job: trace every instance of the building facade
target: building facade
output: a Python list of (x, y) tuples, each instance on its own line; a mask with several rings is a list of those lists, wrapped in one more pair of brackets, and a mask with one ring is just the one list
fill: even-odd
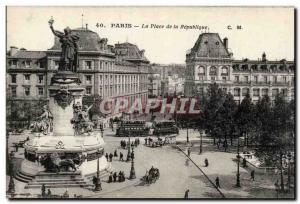
[(247, 59), (239, 60), (235, 60), (232, 53), (228, 50), (228, 39), (224, 38), (222, 41), (218, 33), (201, 33), (194, 46), (186, 55), (186, 62), (185, 95), (189, 96), (200, 95), (204, 95), (210, 83), (215, 83), (227, 93), (229, 92), (234, 96), (234, 100), (239, 104), (245, 96), (249, 93), (254, 103), (258, 101), (260, 97), (267, 95), (273, 100), (277, 94), (282, 93), (289, 100), (294, 97), (294, 68), (295, 70), (294, 62), (283, 59), (279, 61), (274, 61), (268, 60), (265, 53), (262, 54), (262, 58), (258, 60), (251, 60)]
[[(145, 105), (148, 97), (148, 89), (147, 85), (148, 77), (149, 62), (144, 55), (144, 50), (139, 50), (137, 46), (129, 43), (121, 43), (114, 46), (107, 44), (107, 38), (100, 38), (98, 34), (86, 28), (72, 29), (72, 33), (77, 34), (80, 38), (78, 44), (78, 65), (77, 72), (81, 80), (81, 85), (85, 87), (85, 95), (99, 95), (105, 99), (109, 98), (113, 99), (122, 98), (127, 99), (130, 106), (136, 98), (141, 98)], [(56, 73), (59, 65), (59, 60), (61, 52), (61, 45), (58, 38), (55, 37), (53, 46), (46, 51), (29, 51), (23, 48), (19, 49), (12, 46), (7, 55), (7, 94), (8, 106), (11, 101), (47, 101), (49, 96), (48, 89), (51, 77)], [(8, 107), (8, 115), (10, 108)]]

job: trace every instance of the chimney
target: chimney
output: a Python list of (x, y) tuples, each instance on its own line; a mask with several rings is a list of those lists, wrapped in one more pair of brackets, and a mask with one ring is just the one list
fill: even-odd
[(262, 61), (266, 61), (267, 59), (266, 60), (266, 56), (265, 52), (263, 52), (262, 57)]
[(145, 51), (143, 48), (141, 51), (140, 49), (140, 54), (143, 59)]
[(223, 43), (226, 49), (228, 49), (228, 38), (225, 37), (223, 40)]
[(10, 49), (10, 56), (11, 56), (15, 55), (18, 51), (18, 48), (14, 46), (11, 46)]

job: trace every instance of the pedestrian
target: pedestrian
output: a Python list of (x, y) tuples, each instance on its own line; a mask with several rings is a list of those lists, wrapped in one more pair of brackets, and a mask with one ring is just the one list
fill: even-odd
[(15, 151), (18, 152), (18, 144), (15, 144)]
[(245, 157), (244, 156), (242, 163), (244, 168), (247, 167), (247, 162)]
[(112, 162), (113, 154), (111, 152), (109, 155), (109, 161)]
[(118, 181), (121, 182), (122, 182), (122, 175), (121, 170), (118, 175)]
[(51, 191), (52, 190), (48, 189), (47, 196), (50, 197), (51, 197)]
[(219, 177), (216, 177), (215, 181), (216, 185), (217, 188), (221, 188), (220, 185)]
[(125, 174), (123, 170), (121, 173), (122, 177), (121, 175), (122, 178), (122, 182), (126, 181), (125, 180)]
[(114, 157), (118, 157), (117, 150), (115, 150), (114, 153)]
[(108, 160), (108, 153), (106, 153), (105, 155), (107, 162)]
[(113, 178), (112, 177), (112, 173), (110, 173), (108, 183), (111, 183)]
[(185, 192), (184, 198), (187, 199), (189, 194), (189, 190), (188, 188)]
[(63, 195), (64, 198), (69, 198), (69, 193), (67, 188)]
[(120, 153), (120, 161), (124, 161), (123, 157), (123, 153), (121, 151)]
[(114, 171), (113, 178), (113, 182), (116, 182), (117, 177), (117, 173), (115, 172)]
[(147, 143), (148, 139), (147, 138), (143, 139), (145, 140), (145, 144), (147, 147)]
[(255, 171), (253, 169), (251, 172), (251, 177), (252, 181), (254, 181), (255, 175)]
[(205, 167), (208, 167), (209, 163), (207, 158), (205, 158), (204, 163), (205, 163)]
[(42, 198), (43, 197), (47, 196), (46, 195), (46, 189), (45, 184), (42, 184), (41, 191)]
[(134, 151), (132, 151), (131, 154), (131, 158), (133, 161), (135, 157), (134, 156)]
[(188, 153), (188, 157), (190, 157), (191, 152), (191, 148), (189, 146), (187, 151)]
[(96, 186), (97, 178), (98, 177), (94, 176), (93, 177), (92, 181), (94, 186)]

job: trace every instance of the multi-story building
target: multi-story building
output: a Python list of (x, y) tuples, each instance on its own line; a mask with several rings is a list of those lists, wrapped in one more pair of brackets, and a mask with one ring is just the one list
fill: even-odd
[[(133, 102), (135, 98), (141, 98), (143, 103), (146, 103), (148, 96), (148, 86), (147, 88), (149, 62), (144, 55), (144, 50), (139, 50), (137, 46), (129, 43), (116, 44), (115, 46), (107, 44), (108, 40), (105, 38), (100, 38), (98, 34), (86, 28), (72, 29), (72, 33), (77, 34), (80, 38), (78, 44), (78, 65), (77, 72), (81, 80), (81, 85), (85, 87), (85, 95), (99, 95), (104, 99), (110, 98), (115, 99), (121, 97), (129, 100), (129, 105)], [(11, 101), (27, 101), (27, 103), (44, 100), (46, 102), (49, 96), (47, 91), (50, 84), (51, 78), (57, 71), (59, 65), (59, 61), (61, 50), (61, 45), (58, 38), (55, 37), (53, 46), (46, 51), (29, 51), (23, 48), (19, 49), (12, 46), (7, 55), (7, 85), (8, 115), (10, 109), (9, 105)]]
[(161, 96), (172, 95), (175, 93), (180, 95), (183, 91), (184, 81), (185, 65), (179, 64), (152, 64), (151, 67), (151, 71), (149, 77), (149, 94), (155, 96)]
[(283, 93), (287, 98), (289, 100), (294, 97), (294, 62), (283, 59), (279, 61), (274, 61), (268, 60), (265, 53), (262, 54), (262, 58), (258, 60), (251, 60), (247, 59), (239, 60), (234, 60), (233, 55), (228, 48), (228, 39), (225, 37), (222, 41), (218, 33), (201, 33), (192, 50), (189, 50), (186, 56), (186, 64), (185, 95), (189, 96), (198, 95), (204, 95), (210, 83), (216, 83), (226, 92), (232, 93), (235, 101), (239, 103), (245, 96), (249, 93), (254, 103), (262, 96), (267, 95), (273, 100), (278, 93)]

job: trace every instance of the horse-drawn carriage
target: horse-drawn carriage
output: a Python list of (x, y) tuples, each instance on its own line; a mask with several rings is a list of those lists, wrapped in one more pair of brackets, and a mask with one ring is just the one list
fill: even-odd
[(149, 171), (149, 172), (147, 171), (145, 175), (146, 176), (144, 176), (140, 179), (144, 182), (148, 183), (149, 184), (157, 182), (155, 181), (159, 179), (160, 175), (159, 169), (157, 168), (152, 167)]

